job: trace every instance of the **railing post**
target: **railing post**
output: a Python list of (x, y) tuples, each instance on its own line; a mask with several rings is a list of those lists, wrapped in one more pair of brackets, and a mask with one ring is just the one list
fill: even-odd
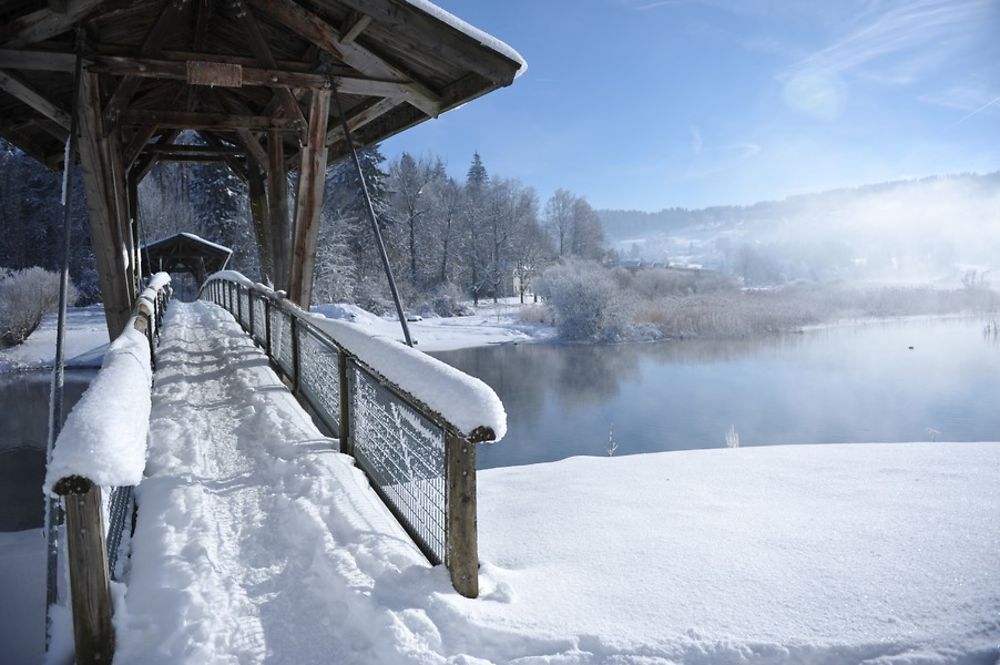
[(292, 353), (292, 365), (293, 375), (292, 379), (293, 389), (293, 394), (299, 395), (300, 379), (299, 329), (298, 322), (298, 317), (293, 314), (289, 314), (290, 322), (291, 343)]
[(265, 353), (269, 358), (273, 359), (272, 353), (271, 338), (271, 302), (270, 298), (265, 298)]
[(348, 377), (348, 357), (343, 348), (338, 348), (338, 369), (340, 412), (338, 434), (341, 452), (353, 456), (354, 452), (351, 437), (350, 410), (350, 393)]
[(78, 665), (111, 665), (115, 643), (112, 619), (113, 608), (109, 585), (108, 559), (105, 546), (101, 502), (101, 489), (86, 478), (73, 477), (60, 480), (53, 490), (64, 497), (66, 520), (66, 530), (76, 661)]
[(476, 445), (450, 432), (445, 433), (447, 486), (447, 542), (446, 563), (455, 589), (463, 596), (473, 598), (478, 597), (478, 543), (476, 465)]
[(248, 311), (249, 333), (252, 341), (255, 342), (254, 332), (255, 324), (255, 318), (254, 295), (252, 290), (248, 289), (248, 296), (247, 300), (248, 306)]

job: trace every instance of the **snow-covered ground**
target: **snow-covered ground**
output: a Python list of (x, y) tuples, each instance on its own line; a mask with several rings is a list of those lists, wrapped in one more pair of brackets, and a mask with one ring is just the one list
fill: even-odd
[[(109, 341), (102, 304), (92, 306), (67, 308), (67, 325), (66, 346), (64, 351), (67, 365), (97, 367), (101, 364), (104, 351)], [(24, 343), (14, 347), (0, 350), (0, 372), (37, 368), (51, 365), (54, 360), (57, 328), (57, 318), (54, 313), (45, 317), (38, 329), (33, 332)]]
[(480, 663), (992, 663), (1000, 656), (1000, 501), (998, 444), (883, 444), (804, 446), (683, 452), (611, 458), (576, 458), (548, 464), (483, 471), (480, 475), (481, 599), (465, 600), (451, 590), (445, 570), (430, 568), (389, 517), (356, 468), (313, 427), (256, 349), (222, 310), (200, 303), (172, 307), (161, 346), (152, 420), (148, 476), (139, 491), (140, 510), (129, 587), (119, 625), (119, 663)]
[[(497, 344), (548, 341), (556, 338), (555, 328), (549, 325), (526, 323), (520, 320), (519, 314), (521, 307), (517, 298), (505, 298), (496, 304), (485, 301), (476, 308), (473, 315), (456, 317), (430, 317), (408, 323), (417, 347), (425, 352), (442, 351)], [(404, 340), (398, 319), (394, 316), (379, 317), (354, 305), (342, 304), (326, 304), (312, 307), (312, 312), (334, 319), (345, 319), (363, 326), (374, 333)]]
[[(581, 457), (545, 464), (479, 472), (481, 598), (466, 600), (451, 590), (446, 570), (430, 567), (389, 516), (350, 459), (336, 452), (336, 442), (323, 438), (229, 315), (215, 306), (172, 304), (161, 343), (153, 406), (147, 476), (138, 492), (140, 511), (127, 593), (117, 618), (119, 649), (115, 664), (198, 663), (519, 663), (853, 664), (904, 665), (998, 663), (1000, 652), (1000, 443), (853, 444), (688, 451), (608, 458)], [(20, 568), (42, 567), (28, 554), (37, 531), (0, 537), (5, 574), (0, 578), (5, 617), (33, 611)], [(18, 648), (6, 644), (0, 662)]]

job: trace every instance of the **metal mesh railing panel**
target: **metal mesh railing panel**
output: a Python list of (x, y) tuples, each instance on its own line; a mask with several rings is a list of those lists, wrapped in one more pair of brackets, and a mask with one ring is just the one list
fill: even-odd
[(111, 490), (108, 502), (108, 531), (106, 535), (106, 548), (108, 559), (109, 573), (114, 580), (120, 581), (123, 567), (119, 567), (119, 555), (124, 534), (131, 533), (131, 521), (133, 510), (133, 488), (129, 486), (118, 486)]
[(271, 356), (289, 377), (293, 376), (294, 368), (294, 362), (292, 344), (292, 334), (291, 316), (277, 307), (271, 306)]
[(335, 346), (306, 326), (300, 324), (297, 329), (299, 336), (298, 346), (299, 358), (299, 388), (313, 407), (329, 425), (340, 431), (340, 406), (339, 353)]
[(351, 424), (355, 458), (368, 475), (378, 491), (415, 538), (436, 563), (446, 560), (447, 526), (445, 432), (441, 427), (421, 414), (352, 360), (348, 368), (351, 399)]
[(266, 309), (264, 297), (257, 295), (252, 295), (252, 301), (254, 324), (253, 336), (255, 340), (262, 345), (266, 344)]
[(250, 326), (250, 313), (249, 294), (247, 290), (243, 289), (239, 289), (238, 293), (239, 303), (237, 309), (239, 315), (239, 319), (244, 328), (248, 330)]

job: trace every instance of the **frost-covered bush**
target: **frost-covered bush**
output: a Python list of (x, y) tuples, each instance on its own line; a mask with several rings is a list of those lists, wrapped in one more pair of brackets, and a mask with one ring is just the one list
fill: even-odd
[(561, 338), (568, 340), (584, 340), (613, 341), (623, 338), (630, 324), (623, 301), (624, 294), (616, 285), (610, 272), (595, 262), (583, 261), (568, 261), (548, 268), (543, 274), (539, 290), (556, 315), (556, 325)]
[[(58, 307), (59, 290), (59, 274), (39, 267), (33, 267), (19, 270), (0, 269), (0, 347), (14, 346), (23, 342), (38, 326), (46, 314), (52, 312)], [(77, 298), (77, 289), (70, 283), (68, 305), (74, 304)]]
[(367, 280), (362, 280), (357, 283), (354, 289), (353, 297), (356, 304), (365, 310), (379, 316), (395, 311), (392, 300), (386, 296), (378, 286)]
[(553, 315), (550, 311), (547, 306), (540, 304), (529, 304), (521, 307), (518, 314), (520, 322), (534, 325), (550, 323), (552, 321)]
[(426, 316), (433, 315), (444, 317), (467, 316), (474, 313), (473, 309), (463, 301), (463, 293), (458, 287), (451, 283), (445, 283), (437, 288), (430, 297), (414, 309)]

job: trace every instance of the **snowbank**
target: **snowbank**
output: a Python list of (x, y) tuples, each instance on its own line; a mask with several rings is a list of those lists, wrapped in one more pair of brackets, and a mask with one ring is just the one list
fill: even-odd
[(150, 406), (151, 371), (149, 345), (146, 337), (134, 328), (134, 318), (130, 320), (124, 331), (110, 346), (105, 356), (102, 368), (68, 416), (57, 440), (45, 478), (45, 491), (51, 491), (53, 484), (62, 478), (73, 475), (82, 476), (101, 486), (120, 486), (135, 485), (140, 482), (145, 464), (146, 444)]
[(579, 457), (553, 463), (482, 471), (479, 475), (480, 550), (488, 592), (481, 602), (449, 602), (481, 630), (500, 630), (531, 639), (513, 649), (479, 652), (494, 662), (530, 655), (529, 644), (546, 645), (547, 652), (580, 650), (565, 662), (769, 663), (882, 663), (887, 664), (994, 663), (1000, 655), (1000, 485), (1000, 443), (914, 443), (784, 446), (675, 452), (607, 458)]

